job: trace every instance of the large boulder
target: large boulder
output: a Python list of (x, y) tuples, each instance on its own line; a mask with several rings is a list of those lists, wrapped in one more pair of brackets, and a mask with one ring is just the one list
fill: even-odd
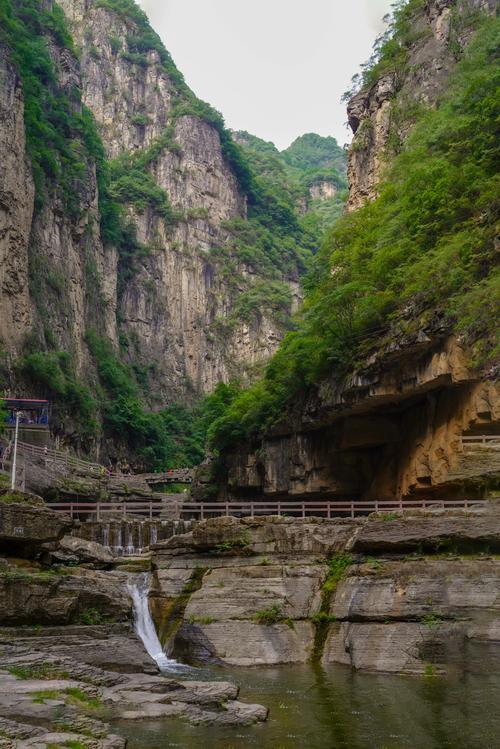
[(226, 517), (210, 519), (197, 523), (192, 533), (192, 548), (197, 551), (214, 550), (237, 554), (245, 553), (250, 554), (291, 554), (327, 556), (344, 549), (362, 521), (346, 519), (335, 519), (315, 518), (299, 519), (290, 517), (264, 516), (265, 517), (243, 518)]
[(32, 505), (27, 503), (3, 502), (0, 497), (0, 544), (4, 553), (31, 558), (35, 558), (40, 552), (44, 544), (57, 541), (70, 531), (73, 523), (69, 517), (61, 513), (55, 512), (42, 505)]
[(0, 573), (0, 625), (6, 626), (21, 625), (60, 625), (76, 623), (91, 625), (106, 621), (123, 621), (131, 617), (131, 601), (126, 592), (126, 573), (109, 573), (83, 569), (75, 569), (69, 574), (63, 574), (46, 571), (11, 568)]
[(114, 559), (113, 554), (105, 547), (99, 543), (73, 536), (66, 535), (59, 541), (57, 551), (52, 555), (57, 559), (58, 553), (62, 556), (67, 555), (81, 562), (93, 564), (94, 567), (106, 567), (112, 564)]

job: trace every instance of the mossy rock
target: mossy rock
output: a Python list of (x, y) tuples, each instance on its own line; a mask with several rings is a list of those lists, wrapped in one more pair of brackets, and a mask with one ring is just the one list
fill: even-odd
[(26, 492), (8, 490), (0, 490), (0, 502), (6, 503), (25, 504), (40, 506), (45, 504), (44, 500), (40, 496)]

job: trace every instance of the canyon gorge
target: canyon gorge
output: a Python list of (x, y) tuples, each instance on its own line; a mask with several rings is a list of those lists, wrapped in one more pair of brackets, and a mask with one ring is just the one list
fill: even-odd
[[(496, 0), (411, 0), (398, 4), (370, 59), (345, 96), (352, 142), (347, 150), (333, 138), (306, 132), (284, 150), (246, 131), (229, 131), (221, 115), (192, 92), (145, 14), (133, 0), (1, 0), (0, 5), (0, 382), (8, 417), (0, 439), (0, 749), (147, 749), (221, 747), (469, 749), (498, 746), (500, 551), (500, 402), (498, 354), (497, 142), (499, 21)], [(16, 422), (13, 396), (48, 405), (46, 423)]]

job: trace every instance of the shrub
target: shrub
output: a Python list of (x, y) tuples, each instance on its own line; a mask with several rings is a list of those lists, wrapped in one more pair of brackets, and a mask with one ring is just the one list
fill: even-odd
[(156, 413), (152, 413), (148, 411), (132, 368), (121, 361), (115, 353), (110, 342), (100, 337), (93, 331), (89, 331), (86, 336), (86, 340), (97, 367), (99, 377), (103, 390), (100, 401), (104, 422), (104, 430), (107, 435), (129, 446), (134, 452), (140, 464), (149, 469), (163, 470), (176, 467), (196, 465), (202, 461), (205, 430), (205, 419), (199, 409), (174, 404)]
[(61, 698), (61, 693), (57, 690), (42, 690), (32, 693), (33, 703), (38, 704), (45, 704), (45, 700), (56, 700)]
[(96, 709), (101, 707), (102, 705), (101, 701), (96, 697), (92, 697), (80, 688), (66, 688), (63, 693), (70, 699), (67, 700), (70, 704), (83, 705), (84, 707)]
[(282, 610), (282, 605), (275, 604), (269, 608), (256, 612), (253, 618), (256, 623), (261, 624), (268, 625), (272, 625), (283, 621)]
[(103, 615), (99, 611), (94, 608), (87, 608), (80, 613), (79, 619), (79, 623), (86, 625), (98, 625), (102, 624), (104, 620)]
[(16, 366), (20, 374), (33, 386), (38, 390), (39, 394), (50, 399), (56, 399), (62, 404), (63, 410), (77, 421), (84, 438), (94, 436), (97, 430), (97, 423), (95, 419), (96, 403), (89, 390), (78, 379), (75, 374), (71, 357), (65, 352), (35, 352), (24, 356), (17, 362)]
[(12, 59), (22, 79), (24, 99), (24, 116), (27, 150), (32, 166), (38, 208), (43, 204), (45, 194), (56, 186), (68, 212), (76, 217), (79, 206), (79, 189), (88, 170), (86, 155), (82, 146), (85, 140), (86, 124), (80, 113), (80, 95), (77, 89), (68, 94), (59, 87), (57, 77), (47, 44), (51, 39), (74, 54), (74, 47), (65, 23), (64, 15), (59, 6), (42, 6), (35, 0), (3, 0), (0, 4), (0, 22), (1, 36), (11, 50)]

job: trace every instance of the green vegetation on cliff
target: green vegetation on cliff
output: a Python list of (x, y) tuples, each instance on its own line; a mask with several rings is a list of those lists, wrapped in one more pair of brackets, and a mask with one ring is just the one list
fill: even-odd
[(500, 39), (500, 20), (486, 18), (451, 77), (448, 90), (437, 109), (423, 113), (399, 155), (395, 159), (375, 201), (342, 218), (327, 237), (311, 275), (310, 290), (294, 331), (289, 333), (267, 368), (264, 379), (235, 398), (224, 416), (213, 425), (210, 438), (219, 449), (258, 432), (283, 416), (284, 408), (332, 370), (339, 377), (353, 366), (370, 331), (382, 329), (392, 334), (416, 331), (438, 317), (449, 330), (455, 330), (466, 341), (475, 364), (483, 366), (495, 358), (495, 321), (499, 303), (500, 285), (495, 248), (495, 222), (498, 218), (497, 130), (500, 75), (496, 56)]
[[(346, 199), (347, 181), (346, 177), (347, 155), (343, 148), (339, 147), (334, 137), (324, 137), (311, 133), (299, 137), (285, 150), (280, 152), (274, 145), (244, 131), (235, 133), (235, 138), (242, 147), (258, 182), (267, 193), (278, 197), (281, 202), (288, 205), (299, 217), (299, 224), (308, 244), (314, 251), (322, 234), (327, 227), (331, 226), (341, 213)], [(334, 194), (330, 197), (314, 198), (313, 188), (323, 184), (328, 185)]]
[(97, 367), (100, 385), (98, 392), (103, 419), (104, 436), (112, 439), (123, 445), (127, 446), (134, 456), (137, 464), (148, 469), (164, 469), (173, 467), (197, 465), (203, 458), (204, 428), (199, 419), (198, 409), (173, 404), (157, 412), (148, 411), (145, 404), (145, 396), (142, 392), (133, 368), (120, 360), (108, 341), (91, 331), (86, 335), (86, 340)]
[[(264, 313), (276, 314), (275, 319), (286, 327), (289, 321), (291, 297), (285, 283), (290, 279), (296, 280), (306, 271), (310, 258), (318, 243), (318, 228), (300, 220), (298, 209), (298, 195), (307, 192), (307, 184), (300, 185), (295, 173), (291, 181), (296, 183), (289, 189), (282, 180), (275, 180), (254, 158), (254, 152), (242, 147), (226, 128), (221, 114), (208, 104), (197, 98), (186, 84), (157, 34), (151, 29), (147, 17), (133, 0), (97, 0), (97, 6), (117, 14), (128, 23), (127, 35), (123, 44), (115, 39), (111, 48), (132, 63), (145, 67), (160, 64), (174, 85), (165, 130), (146, 147), (119, 155), (109, 166), (110, 181), (108, 191), (114, 200), (125, 207), (131, 206), (137, 214), (149, 210), (165, 219), (166, 229), (181, 221), (203, 218), (209, 220), (210, 216), (192, 216), (172, 209), (164, 189), (158, 186), (153, 175), (157, 161), (166, 150), (179, 155), (182, 148), (175, 135), (180, 118), (193, 116), (216, 129), (224, 158), (236, 178), (241, 192), (247, 200), (248, 217), (227, 222), (228, 242), (211, 250), (211, 260), (234, 292), (233, 314), (227, 319), (216, 320), (213, 331), (214, 337), (243, 322), (250, 323)], [(324, 143), (312, 146), (310, 157), (330, 174), (332, 166), (346, 156), (333, 139), (321, 139)], [(127, 262), (121, 274), (125, 281), (139, 268), (141, 258), (148, 249), (133, 246), (127, 255)], [(138, 115), (133, 119), (139, 127), (147, 124), (147, 115)], [(340, 186), (346, 186), (341, 167), (334, 177)], [(304, 171), (291, 166), (286, 168), (287, 174)], [(253, 289), (253, 274), (258, 275), (258, 282)], [(245, 272), (249, 267), (254, 273)]]
[(55, 69), (48, 47), (48, 38), (52, 38), (60, 47), (74, 51), (71, 37), (67, 30), (63, 13), (57, 5), (45, 7), (35, 0), (0, 0), (0, 38), (9, 48), (12, 61), (18, 70), (23, 83), (26, 147), (31, 160), (36, 191), (37, 206), (43, 205), (44, 194), (57, 184), (67, 210), (75, 213), (78, 208), (78, 188), (88, 169), (87, 156), (84, 145), (86, 140), (88, 123), (82, 115), (78, 90), (64, 91), (59, 86)]
[(376, 82), (381, 76), (390, 72), (402, 77), (402, 73), (406, 66), (411, 45), (428, 32), (419, 24), (415, 24), (415, 17), (424, 10), (427, 0), (397, 0), (393, 5), (394, 13), (385, 17), (388, 22), (387, 30), (375, 41), (373, 53), (369, 60), (361, 66), (362, 70), (361, 74), (354, 76), (351, 89), (344, 94), (344, 99), (349, 100), (358, 90), (367, 88)]
[[(79, 217), (85, 182), (89, 179), (95, 163), (99, 195), (99, 208), (101, 216), (101, 233), (103, 241), (117, 245), (124, 264), (130, 266), (132, 256), (140, 253), (142, 248), (136, 240), (134, 228), (124, 218), (121, 208), (116, 200), (126, 188), (119, 184), (111, 190), (111, 174), (105, 159), (104, 148), (91, 112), (82, 105), (80, 90), (75, 86), (63, 87), (58, 78), (58, 71), (49, 50), (49, 42), (53, 41), (59, 53), (68, 50), (73, 58), (76, 54), (63, 11), (56, 3), (43, 6), (35, 0), (0, 0), (0, 38), (7, 46), (22, 81), (24, 101), (24, 118), (27, 152), (31, 162), (36, 194), (36, 208), (41, 210), (48, 194), (55, 191), (60, 195), (65, 208), (76, 221)], [(33, 266), (31, 274), (32, 293), (38, 300), (44, 293), (41, 276)], [(151, 185), (134, 184), (134, 199), (139, 191), (152, 190)], [(152, 191), (152, 198), (166, 211), (162, 196)]]

